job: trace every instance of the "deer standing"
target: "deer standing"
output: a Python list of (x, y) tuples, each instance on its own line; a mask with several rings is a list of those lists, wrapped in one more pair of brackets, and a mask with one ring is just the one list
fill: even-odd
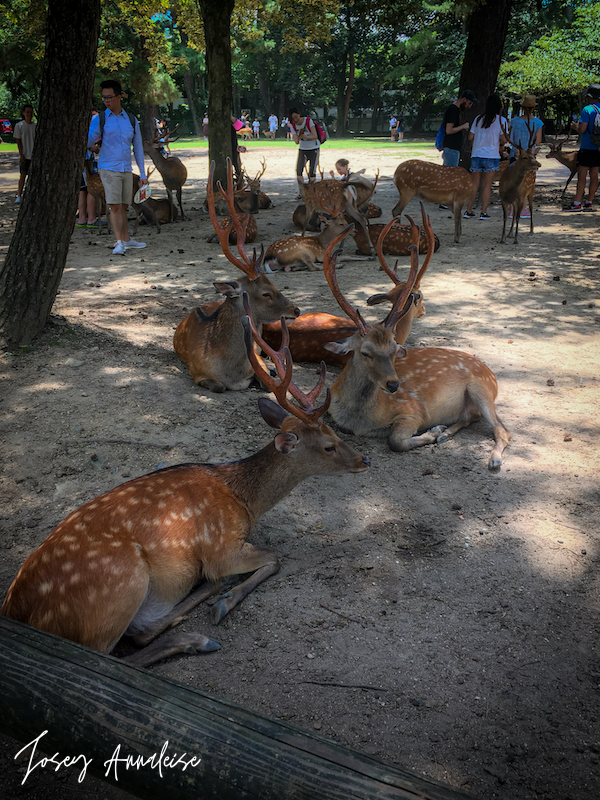
[[(250, 332), (260, 342), (256, 327), (247, 320), (246, 344), (257, 373), (273, 392), (278, 403), (262, 397), (258, 405), (264, 420), (279, 431), (272, 442), (247, 459), (225, 464), (188, 464), (162, 469), (120, 485), (80, 507), (59, 524), (25, 562), (10, 587), (1, 609), (0, 614), (108, 654), (126, 633), (143, 649), (125, 659), (130, 664), (144, 667), (177, 653), (209, 652), (220, 648), (219, 643), (202, 634), (173, 633), (163, 641), (153, 641), (159, 634), (181, 621), (190, 610), (222, 590), (222, 581), (230, 575), (253, 574), (219, 597), (211, 610), (211, 622), (217, 624), (255, 588), (280, 569), (276, 553), (258, 548), (247, 542), (256, 520), (289, 494), (296, 485), (309, 476), (362, 472), (368, 468), (370, 460), (337, 437), (321, 420), (329, 404), (330, 394), (321, 407), (315, 406), (325, 380), (324, 364), (318, 385), (306, 395), (291, 382), (293, 365), (285, 344), (279, 352), (271, 351), (280, 380), (274, 380), (255, 358)], [(288, 389), (296, 404), (287, 398)]]
[(182, 205), (182, 187), (187, 179), (187, 169), (180, 159), (174, 156), (164, 157), (161, 152), (161, 145), (159, 138), (168, 143), (176, 140), (180, 137), (170, 138), (179, 126), (173, 130), (162, 134), (156, 133), (152, 140), (143, 142), (144, 152), (149, 156), (160, 173), (167, 191), (169, 201), (172, 207), (173, 203), (172, 191), (176, 193), (182, 220), (186, 220)]
[[(499, 192), (503, 210), (503, 227), (501, 243), (505, 243), (506, 226), (510, 205), (514, 211), (508, 237), (515, 228), (514, 245), (518, 244), (518, 231), (520, 215), (527, 198), (530, 214), (530, 236), (534, 233), (533, 218), (533, 200), (536, 172), (541, 166), (532, 151), (532, 147), (535, 136), (535, 130), (530, 131), (529, 143), (527, 149), (523, 149), (511, 142), (518, 152), (517, 160), (501, 174), (499, 182)], [(506, 129), (504, 133), (508, 141), (510, 141)]]
[(562, 153), (562, 146), (567, 142), (570, 137), (570, 132), (567, 137), (559, 142), (549, 142), (550, 151), (546, 156), (547, 160), (553, 158), (558, 160), (562, 164), (570, 170), (570, 175), (562, 192), (561, 197), (564, 197), (568, 186), (574, 176), (577, 172), (577, 151), (566, 153)]
[(359, 435), (386, 436), (390, 449), (402, 452), (428, 444), (444, 442), (462, 428), (483, 417), (493, 428), (496, 443), (490, 455), (488, 465), (491, 470), (501, 465), (503, 451), (510, 439), (510, 434), (497, 417), (494, 404), (497, 393), (497, 382), (491, 370), (477, 358), (466, 353), (442, 348), (425, 348), (407, 351), (394, 340), (394, 332), (401, 317), (408, 312), (408, 299), (418, 271), (417, 225), (411, 255), (411, 271), (408, 279), (385, 320), (370, 327), (344, 297), (338, 286), (335, 268), (334, 239), (325, 255), (324, 272), (335, 299), (357, 326), (357, 331), (347, 339), (327, 345), (328, 349), (341, 354), (351, 353), (350, 359), (331, 388), (332, 399), (330, 413), (341, 430)]
[[(242, 293), (247, 292), (253, 316), (258, 326), (285, 317), (297, 317), (301, 311), (281, 293), (262, 271), (263, 251), (257, 256), (255, 250), (251, 260), (244, 248), (245, 236), (245, 227), (234, 213), (230, 216), (228, 227), (220, 227), (215, 211), (213, 185), (214, 161), (210, 169), (208, 187), (209, 213), (224, 254), (229, 261), (240, 269), (246, 276), (239, 281), (215, 282), (215, 287), (227, 298), (219, 305), (214, 305), (206, 315), (201, 308), (194, 309), (179, 325), (174, 334), (174, 349), (181, 360), (188, 365), (192, 379), (197, 384), (214, 392), (222, 392), (226, 390), (245, 390), (249, 385), (255, 372), (247, 357), (241, 321), (245, 313), (242, 302)], [(232, 165), (228, 161), (228, 185), (227, 194), (218, 183), (220, 194), (228, 198), (233, 208), (233, 188)], [(229, 234), (232, 226), (236, 226), (239, 257), (234, 256), (229, 247)]]
[(400, 200), (391, 212), (394, 217), (399, 217), (411, 200), (415, 197), (426, 202), (449, 205), (453, 208), (455, 229), (454, 236), (455, 243), (459, 243), (462, 229), (462, 210), (472, 198), (475, 190), (469, 172), (462, 167), (443, 166), (415, 159), (400, 163), (394, 174), (394, 182), (399, 192)]

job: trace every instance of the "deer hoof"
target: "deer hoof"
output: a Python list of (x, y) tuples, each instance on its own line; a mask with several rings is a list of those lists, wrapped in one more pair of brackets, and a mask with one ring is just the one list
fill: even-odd
[(200, 653), (207, 653), (216, 651), (222, 648), (221, 647), (220, 643), (215, 640), (205, 636), (201, 636), (197, 639), (192, 639), (189, 643), (186, 649), (185, 653), (192, 655)]
[(501, 466), (502, 462), (502, 458), (491, 458), (488, 463), (488, 469), (491, 470), (498, 470)]
[(435, 427), (430, 430), (430, 433), (436, 438), (436, 442), (440, 443), (449, 439), (448, 435), (444, 433), (446, 430), (447, 426), (440, 425)]
[(230, 610), (227, 603), (227, 598), (231, 597), (233, 593), (229, 592), (228, 593), (221, 595), (217, 602), (212, 606), (210, 614), (212, 624), (218, 625)]

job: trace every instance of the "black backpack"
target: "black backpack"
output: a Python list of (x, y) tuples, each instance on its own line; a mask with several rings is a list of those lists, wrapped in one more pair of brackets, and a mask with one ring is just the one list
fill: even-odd
[(593, 106), (596, 112), (596, 115), (593, 122), (593, 126), (591, 130), (588, 122), (588, 130), (590, 137), (591, 143), (596, 147), (600, 147), (600, 110), (595, 104)]

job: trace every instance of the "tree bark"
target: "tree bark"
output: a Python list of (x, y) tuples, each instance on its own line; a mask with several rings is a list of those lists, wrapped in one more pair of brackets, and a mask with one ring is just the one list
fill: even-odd
[(29, 344), (38, 336), (46, 324), (61, 280), (73, 228), (90, 119), (100, 16), (100, 0), (72, 0), (69, 4), (59, 0), (48, 0), (45, 53), (35, 143), (28, 182), (22, 201), (14, 234), (4, 263), (0, 268), (0, 343), (10, 346)]
[(209, 160), (215, 162), (215, 170), (214, 181), (220, 181), (225, 187), (227, 176), (227, 158), (233, 159), (238, 154), (233, 152), (233, 144), (231, 119), (232, 95), (230, 30), (231, 16), (235, 0), (198, 0), (203, 20), (206, 44), (206, 60), (209, 100), (208, 106), (209, 126)]
[(512, 3), (512, 0), (488, 0), (475, 9), (469, 21), (469, 30), (460, 79), (460, 90), (470, 89), (475, 93), (479, 101), (466, 113), (466, 119), (470, 121), (483, 112), (487, 97), (495, 91), (498, 74), (502, 59)]
[(422, 125), (434, 102), (435, 98), (432, 96), (428, 96), (421, 104), (410, 131), (410, 135), (415, 135), (421, 132)]

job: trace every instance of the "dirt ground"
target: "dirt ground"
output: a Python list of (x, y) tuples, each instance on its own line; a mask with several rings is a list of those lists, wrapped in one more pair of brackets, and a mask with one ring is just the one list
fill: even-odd
[[(485, 465), (493, 441), (483, 422), (462, 431), (450, 442), (401, 454), (390, 452), (384, 440), (343, 436), (372, 459), (368, 473), (308, 480), (256, 523), (251, 542), (277, 552), (283, 567), (216, 628), (209, 625), (207, 605), (196, 610), (182, 627), (206, 632), (222, 643), (221, 651), (202, 657), (181, 656), (154, 666), (152, 671), (318, 733), (389, 762), (398, 763), (489, 800), (589, 800), (600, 797), (599, 542), (598, 486), (599, 280), (598, 214), (562, 214), (560, 192), (568, 173), (554, 162), (542, 159), (535, 204), (535, 236), (523, 232), (519, 247), (499, 245), (502, 215), (495, 189), (490, 221), (464, 220), (462, 244), (453, 245), (451, 212), (428, 206), (440, 243), (423, 284), (427, 315), (415, 322), (408, 345), (454, 347), (477, 355), (495, 372), (499, 382), (498, 412), (513, 436), (500, 471), (492, 474)], [(273, 434), (257, 412), (258, 390), (214, 395), (196, 387), (172, 349), (173, 330), (195, 305), (218, 298), (212, 281), (239, 277), (215, 244), (204, 242), (212, 226), (201, 210), (208, 167), (206, 150), (181, 151), (190, 176), (183, 195), (190, 221), (139, 231), (148, 248), (113, 257), (111, 238), (76, 229), (50, 326), (39, 343), (1, 356), (0, 596), (4, 595), (23, 560), (73, 508), (120, 483), (164, 465), (239, 459), (265, 445)], [(276, 206), (258, 216), (260, 244), (294, 232), (290, 217), (295, 206), (294, 151), (253, 145), (243, 161), (251, 175), (268, 159), (262, 184)], [(10, 797), (117, 798), (125, 795), (95, 780), (41, 773), (20, 786), (24, 765), (12, 760), (20, 746), (4, 738), (0, 766)], [(375, 198), (387, 221), (398, 196), (391, 177), (400, 159), (411, 157), (411, 145), (390, 144), (389, 149), (351, 155), (352, 166), (381, 174)], [(305, 311), (340, 313), (321, 272), (276, 273), (272, 280)], [(338, 275), (343, 290), (372, 322), (382, 310), (365, 306), (368, 295), (390, 288), (375, 261), (347, 263)], [(16, 157), (0, 153), (1, 254), (5, 254), (15, 219)], [(314, 384), (314, 365), (298, 365), (294, 379), (306, 388)], [(328, 170), (343, 152), (327, 145), (321, 163)], [(428, 159), (440, 161), (432, 147)]]

